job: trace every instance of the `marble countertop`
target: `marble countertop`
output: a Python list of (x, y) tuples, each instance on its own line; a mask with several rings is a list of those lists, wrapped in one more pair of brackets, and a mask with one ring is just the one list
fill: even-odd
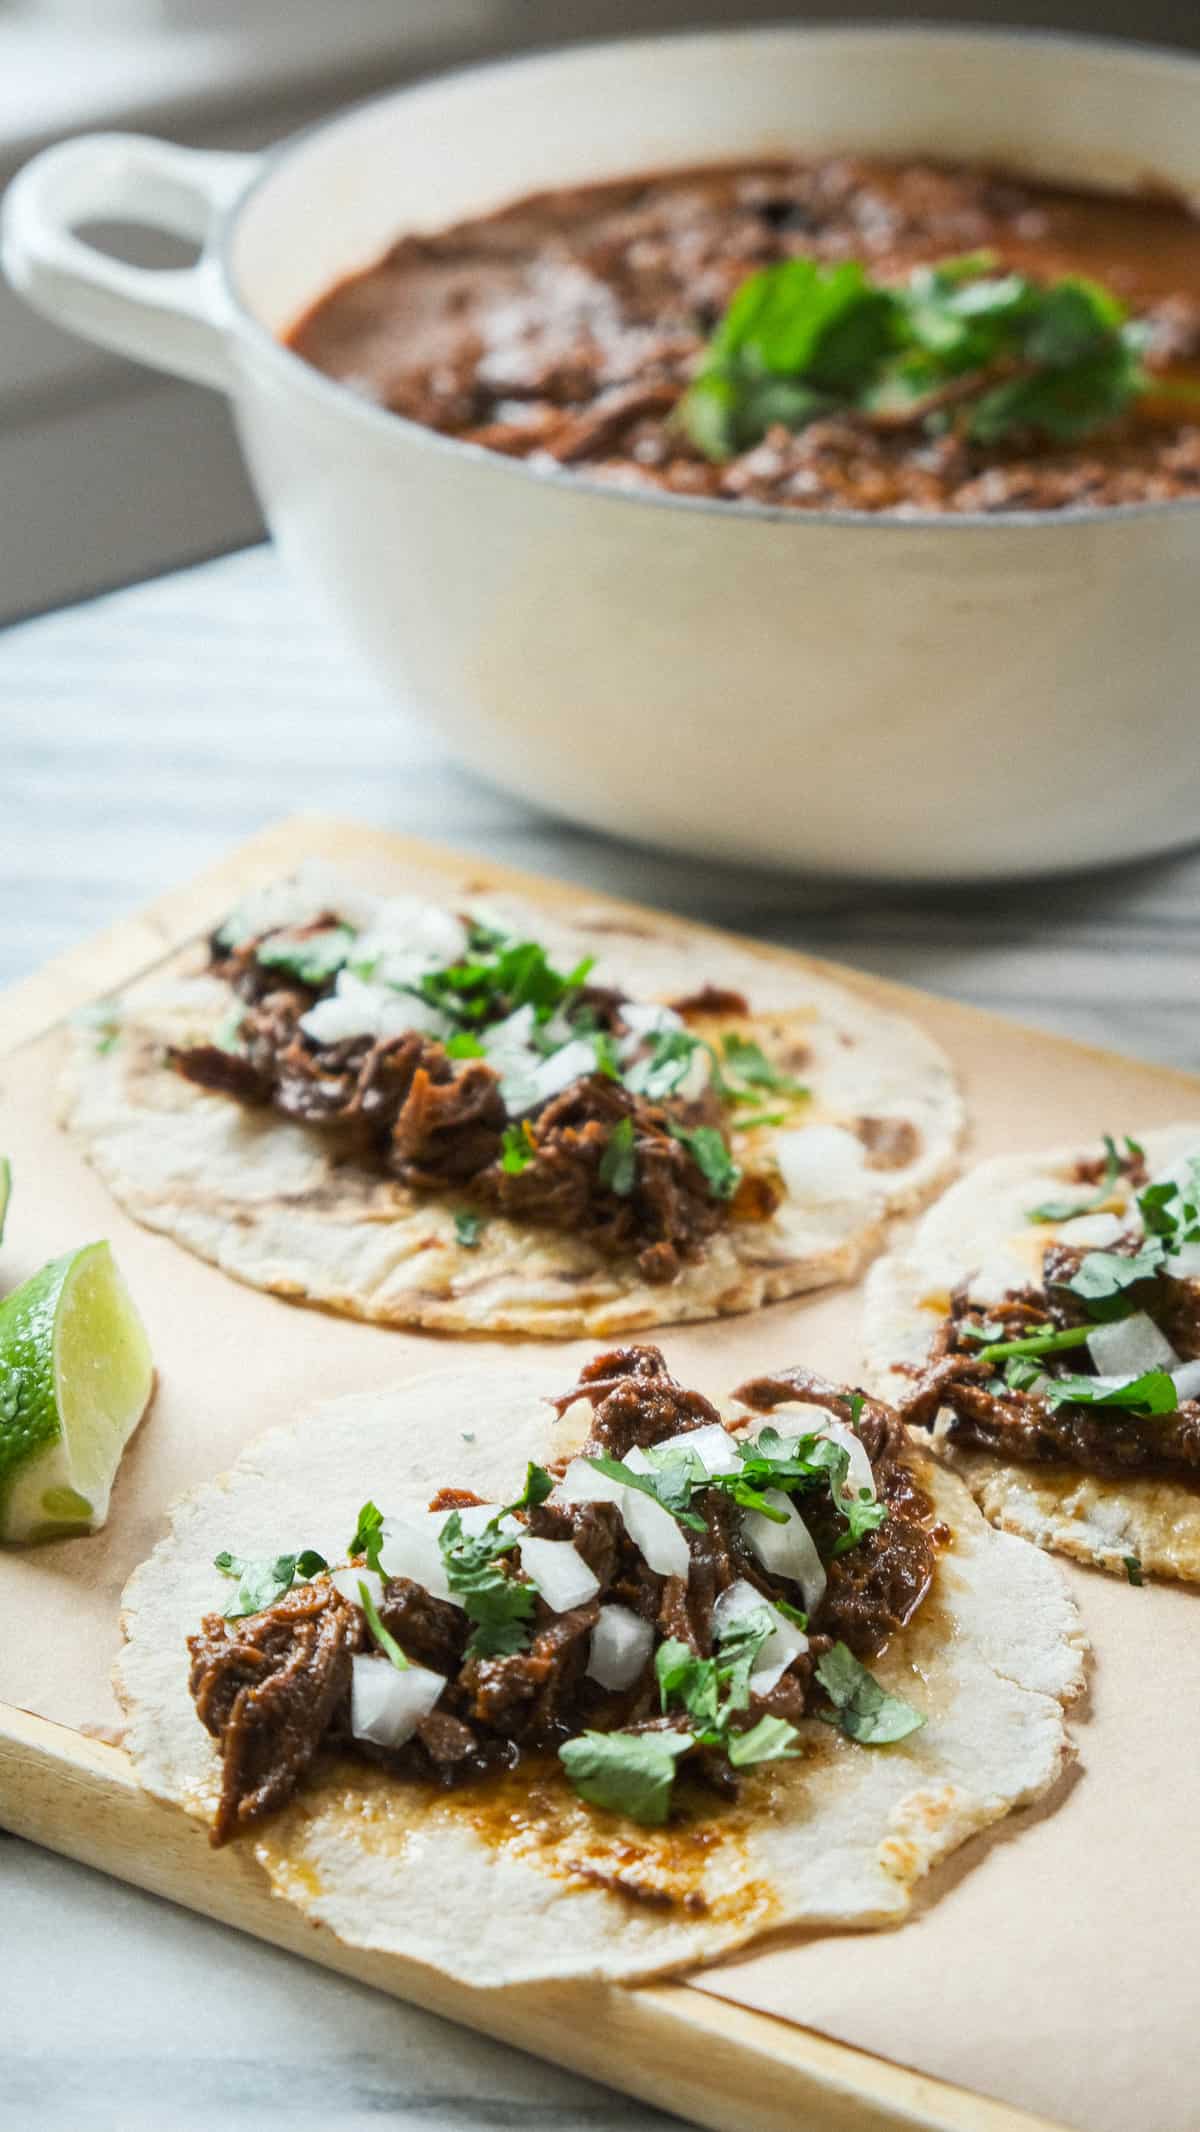
[[(272, 553), (259, 549), (18, 627), (0, 641), (4, 836), (0, 840), (0, 983), (10, 982), (213, 859), (273, 817), (308, 808), (416, 832), (841, 959), (1083, 1038), (1181, 1066), (1200, 1066), (1200, 852), (1068, 880), (947, 892), (891, 889), (769, 876), (645, 853), (549, 820), (450, 766), (435, 736), (370, 691), (289, 587)], [(0, 1840), (0, 2126), (51, 2132), (131, 2132), (218, 2125), (222, 2132), (346, 2132), (383, 2119), (412, 2131), (649, 2132), (668, 2118), (4, 1836)]]

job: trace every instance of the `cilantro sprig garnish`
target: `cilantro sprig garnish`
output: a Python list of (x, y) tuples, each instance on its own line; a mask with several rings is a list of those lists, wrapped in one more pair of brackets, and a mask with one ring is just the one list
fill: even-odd
[(555, 1485), (550, 1474), (536, 1463), (529, 1462), (523, 1491), (513, 1502), (501, 1507), (478, 1535), (464, 1533), (459, 1511), (451, 1512), (439, 1534), (439, 1546), (450, 1591), (455, 1595), (474, 1627), (465, 1655), (469, 1659), (510, 1655), (526, 1647), (528, 1640), (527, 1624), (534, 1611), (537, 1587), (510, 1574), (504, 1560), (520, 1542), (522, 1530), (506, 1533), (502, 1525), (516, 1513), (542, 1504)]
[(1146, 333), (1107, 289), (1080, 276), (1040, 285), (1022, 274), (998, 272), (994, 255), (977, 253), (916, 268), (900, 286), (876, 283), (858, 261), (823, 265), (813, 258), (788, 259), (751, 274), (735, 292), (680, 406), (679, 418), (692, 443), (717, 462), (752, 447), (777, 423), (796, 432), (822, 416), (850, 409), (879, 428), (914, 428), (933, 435), (952, 426), (983, 445), (1026, 433), (1064, 443), (1084, 436), (1120, 416), (1148, 385), (1140, 360)]
[(901, 1698), (886, 1690), (841, 1641), (817, 1659), (814, 1671), (828, 1697), (831, 1709), (817, 1713), (822, 1719), (839, 1727), (848, 1737), (862, 1744), (881, 1745), (897, 1742), (923, 1727), (927, 1720)]
[(255, 1614), (270, 1606), (290, 1590), (296, 1581), (305, 1582), (327, 1569), (328, 1565), (324, 1557), (312, 1549), (265, 1559), (241, 1558), (223, 1550), (214, 1559), (214, 1565), (225, 1576), (238, 1579), (238, 1589), (230, 1605), (224, 1609), (224, 1619), (237, 1619)]
[(1163, 1369), (1152, 1369), (1127, 1382), (1113, 1386), (1104, 1385), (1094, 1377), (1069, 1375), (1045, 1378), (1040, 1387), (1042, 1395), (1054, 1405), (1075, 1404), (1091, 1407), (1117, 1408), (1152, 1417), (1174, 1413), (1178, 1406), (1178, 1394), (1172, 1377)]

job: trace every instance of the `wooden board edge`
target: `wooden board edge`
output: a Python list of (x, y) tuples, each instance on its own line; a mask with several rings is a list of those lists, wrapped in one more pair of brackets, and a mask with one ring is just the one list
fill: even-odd
[[(838, 962), (764, 942), (547, 875), (536, 874), (400, 832), (314, 813), (289, 816), (264, 828), (229, 853), (134, 914), (55, 959), (28, 978), (0, 992), (0, 1054), (36, 1038), (65, 1017), (119, 987), (208, 929), (250, 888), (268, 881), (315, 853), (351, 866), (374, 857), (394, 861), (406, 857), (454, 877), (476, 868), (482, 887), (504, 889), (557, 904), (589, 901), (642, 922), (667, 915), (697, 934), (750, 949), (767, 961), (806, 968), (901, 1013), (916, 1014), (935, 997), (940, 1015), (976, 1032), (1001, 1023), (1010, 1028), (1031, 1025)], [(1064, 1052), (1095, 1063), (1129, 1063), (1127, 1056), (1050, 1031), (1037, 1030), (1038, 1037)], [(1178, 1087), (1182, 1103), (1200, 1102), (1200, 1075), (1147, 1061), (1161, 1079)]]
[(270, 1893), (265, 1876), (247, 1851), (235, 1846), (214, 1853), (199, 1822), (142, 1790), (123, 1750), (0, 1703), (0, 1826), (24, 1838), (371, 1986), (720, 2132), (792, 2132), (807, 2122), (833, 2132), (1063, 2132), (1061, 2127), (900, 2067), (792, 2024), (670, 1981), (631, 1989), (595, 1984), (538, 1986), (487, 1992), (456, 1983), (421, 1965), (348, 1947)]

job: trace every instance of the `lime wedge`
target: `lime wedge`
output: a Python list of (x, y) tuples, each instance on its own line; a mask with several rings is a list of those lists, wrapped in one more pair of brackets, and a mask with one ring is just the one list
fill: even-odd
[(5, 1222), (11, 1191), (11, 1165), (8, 1157), (0, 1157), (0, 1241), (3, 1240)]
[(106, 1243), (99, 1241), (56, 1259), (0, 1303), (0, 1542), (25, 1543), (95, 1531), (105, 1522), (114, 1475), (126, 1444), (148, 1404), (153, 1382), (153, 1363), (145, 1328)]

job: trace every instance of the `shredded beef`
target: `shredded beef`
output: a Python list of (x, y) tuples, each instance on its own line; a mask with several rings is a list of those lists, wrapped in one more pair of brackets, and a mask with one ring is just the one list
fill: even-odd
[[(349, 1722), (351, 1657), (374, 1648), (360, 1615), (325, 1582), (302, 1585), (245, 1622), (210, 1615), (190, 1642), (190, 1685), (199, 1716), (221, 1747), (224, 1780), (213, 1841), (222, 1842), (287, 1801), (324, 1743), (383, 1766), (400, 1778), (448, 1787), (474, 1782), (588, 1729), (636, 1731), (678, 1727), (680, 1714), (662, 1712), (652, 1655), (627, 1689), (607, 1691), (586, 1673), (592, 1634), (601, 1604), (620, 1604), (704, 1658), (713, 1651), (713, 1604), (735, 1581), (748, 1581), (767, 1598), (801, 1604), (801, 1591), (766, 1573), (744, 1536), (741, 1513), (721, 1490), (705, 1487), (692, 1498), (705, 1529), (687, 1530), (690, 1575), (665, 1577), (650, 1570), (613, 1504), (546, 1501), (527, 1513), (528, 1530), (539, 1538), (573, 1542), (600, 1582), (596, 1598), (558, 1614), (537, 1596), (527, 1646), (507, 1654), (467, 1656), (471, 1625), (464, 1611), (403, 1577), (387, 1577), (378, 1613), (406, 1656), (446, 1678), (437, 1706), (402, 1747), (390, 1749), (352, 1738)], [(890, 1408), (868, 1401), (858, 1423), (890, 1514), (882, 1527), (844, 1555), (832, 1553), (845, 1524), (822, 1490), (798, 1499), (828, 1569), (828, 1589), (810, 1624), (810, 1645), (767, 1696), (753, 1696), (741, 1724), (768, 1713), (796, 1722), (823, 1701), (813, 1663), (839, 1637), (864, 1659), (879, 1651), (909, 1618), (928, 1587), (933, 1561), (927, 1503), (902, 1457), (904, 1432)], [(594, 1408), (586, 1452), (623, 1455), (720, 1420), (711, 1402), (675, 1382), (657, 1348), (636, 1346), (595, 1357), (558, 1406), (585, 1396)], [(800, 1370), (743, 1385), (739, 1397), (763, 1409), (799, 1398), (848, 1414), (850, 1394)], [(726, 1797), (736, 1790), (737, 1776), (722, 1752), (696, 1746), (687, 1756), (687, 1775)], [(440, 1490), (432, 1506), (447, 1511), (477, 1500), (471, 1490)]]
[[(632, 1255), (644, 1281), (670, 1283), (732, 1213), (739, 1220), (766, 1219), (778, 1196), (764, 1179), (746, 1177), (735, 1206), (717, 1197), (690, 1150), (670, 1129), (709, 1126), (725, 1134), (723, 1106), (715, 1088), (691, 1102), (654, 1103), (600, 1072), (580, 1078), (523, 1118), (526, 1161), (519, 1169), (501, 1159), (509, 1117), (496, 1070), (483, 1059), (451, 1060), (442, 1044), (417, 1031), (379, 1039), (363, 1035), (324, 1045), (309, 1038), (300, 1024), (317, 993), (257, 963), (254, 941), (231, 951), (215, 945), (213, 967), (245, 1002), (234, 1052), (211, 1042), (178, 1048), (170, 1055), (179, 1072), (196, 1084), (254, 1107), (272, 1107), (288, 1118), (336, 1136), (340, 1151), (362, 1160), (414, 1191), (453, 1192), (471, 1204), (515, 1220), (580, 1235), (610, 1256)], [(597, 1030), (610, 1034), (621, 1027), (622, 994), (608, 988), (585, 985), (577, 998)], [(633, 1127), (633, 1185), (619, 1192), (602, 1171), (614, 1132), (628, 1121)]]
[[(992, 1364), (981, 1361), (979, 1343), (962, 1338), (963, 1321), (994, 1323), (1000, 1339), (1017, 1339), (1047, 1325), (1060, 1330), (1092, 1324), (1084, 1302), (1063, 1284), (1075, 1277), (1087, 1251), (1055, 1241), (1043, 1253), (1043, 1286), (1011, 1290), (998, 1304), (973, 1305), (966, 1286), (955, 1293), (924, 1368), (914, 1374), (913, 1388), (899, 1403), (899, 1413), (911, 1428), (932, 1429), (945, 1414), (949, 1440), (1023, 1464), (1066, 1464), (1110, 1478), (1138, 1471), (1167, 1474), (1200, 1486), (1200, 1401), (1184, 1400), (1173, 1414), (1138, 1416), (1120, 1408), (1052, 1401), (1036, 1390), (1007, 1387)], [(1159, 1273), (1129, 1285), (1122, 1293), (1135, 1309), (1148, 1312), (1185, 1361), (1200, 1355), (1200, 1284)], [(1040, 1358), (1049, 1375), (1058, 1364), (1071, 1373), (1091, 1373), (1086, 1346)], [(1110, 1247), (1115, 1256), (1132, 1256), (1140, 1240), (1126, 1236)], [(1104, 1167), (1080, 1164), (1080, 1182), (1096, 1183)], [(1144, 1169), (1135, 1157), (1125, 1167), (1135, 1183), (1144, 1182)]]
[(241, 1621), (210, 1614), (187, 1643), (191, 1658), (189, 1685), (201, 1721), (222, 1746), (222, 1786), (212, 1839), (218, 1845), (284, 1803), (308, 1769), (336, 1719), (344, 1716), (349, 1694), (352, 1655), (360, 1638), (358, 1615), (331, 1586), (307, 1584), (294, 1589), (266, 1610)]

